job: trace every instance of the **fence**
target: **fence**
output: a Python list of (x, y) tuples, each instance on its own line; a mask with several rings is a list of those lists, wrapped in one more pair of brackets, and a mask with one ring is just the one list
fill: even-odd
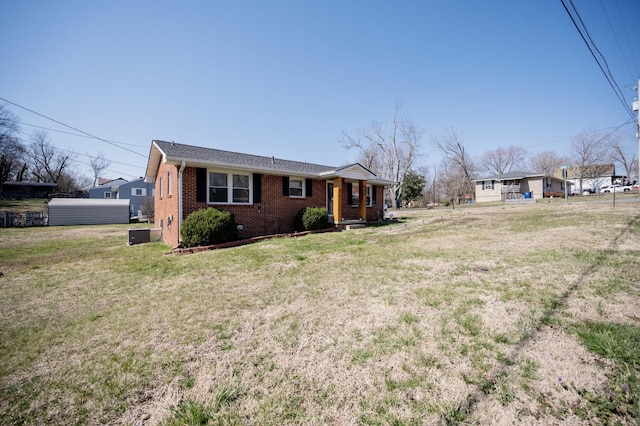
[(23, 227), (46, 226), (48, 223), (48, 217), (46, 213), (42, 211), (37, 212), (25, 211), (27, 212), (22, 212), (0, 211), (0, 227), (4, 228), (11, 227)]

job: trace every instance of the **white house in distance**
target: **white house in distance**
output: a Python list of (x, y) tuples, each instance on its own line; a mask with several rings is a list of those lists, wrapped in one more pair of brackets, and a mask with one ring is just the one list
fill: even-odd
[(109, 199), (130, 200), (129, 211), (129, 216), (139, 216), (142, 209), (142, 203), (146, 196), (154, 196), (154, 185), (150, 183), (145, 183), (143, 177), (129, 182), (122, 178), (105, 181), (96, 187), (89, 189), (89, 198), (96, 199)]
[[(617, 183), (621, 184), (626, 183), (626, 176), (622, 176), (616, 175), (614, 164), (601, 164), (585, 167), (571, 167), (567, 169), (567, 181), (573, 185), (573, 193), (581, 193), (584, 191), (597, 192), (600, 188)], [(554, 177), (562, 178), (562, 169), (558, 169), (554, 171)]]
[(533, 172), (515, 171), (507, 173), (479, 178), (471, 181), (475, 183), (476, 202), (480, 202), (503, 201), (521, 199), (529, 199), (533, 200), (549, 196), (557, 196), (564, 193), (564, 179)]

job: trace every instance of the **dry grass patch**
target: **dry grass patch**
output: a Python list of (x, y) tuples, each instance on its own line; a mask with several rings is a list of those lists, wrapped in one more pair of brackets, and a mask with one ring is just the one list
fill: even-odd
[[(623, 393), (636, 382), (637, 364), (594, 351), (582, 340), (592, 321), (638, 326), (633, 311), (639, 304), (636, 269), (626, 267), (640, 251), (638, 219), (633, 205), (547, 205), (418, 211), (394, 224), (339, 233), (318, 234), (184, 256), (165, 255), (166, 247), (157, 243), (126, 247), (126, 227), (44, 228), (0, 233), (0, 241), (11, 241), (13, 253), (0, 253), (5, 276), (0, 277), (0, 393), (0, 415), (9, 423), (218, 424), (377, 424), (536, 423), (634, 422), (638, 413), (611, 409), (618, 400), (628, 409), (638, 399)], [(603, 385), (615, 390), (613, 399), (603, 393)], [(621, 374), (623, 362), (631, 373)], [(629, 338), (619, 338), (618, 348)]]

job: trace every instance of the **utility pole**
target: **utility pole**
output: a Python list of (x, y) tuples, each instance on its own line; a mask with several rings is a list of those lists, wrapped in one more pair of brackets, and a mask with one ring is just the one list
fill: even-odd
[(638, 141), (638, 158), (637, 156), (638, 170), (637, 181), (636, 183), (640, 185), (640, 79), (639, 77), (637, 86), (635, 88), (637, 92), (637, 95), (632, 105), (633, 111), (637, 112), (638, 118), (638, 122), (636, 130), (636, 137)]

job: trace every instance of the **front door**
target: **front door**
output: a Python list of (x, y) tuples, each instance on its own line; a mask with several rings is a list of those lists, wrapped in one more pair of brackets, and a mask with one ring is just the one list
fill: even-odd
[(327, 198), (326, 196), (327, 202), (327, 207), (328, 215), (331, 216), (333, 215), (333, 192), (334, 186), (333, 182), (327, 182)]

